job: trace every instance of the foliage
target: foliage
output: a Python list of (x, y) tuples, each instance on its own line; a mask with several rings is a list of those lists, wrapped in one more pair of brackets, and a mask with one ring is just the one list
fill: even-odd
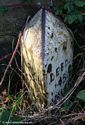
[(85, 1), (83, 0), (63, 0), (60, 2), (64, 4), (63, 5), (55, 6), (54, 4), (54, 10), (56, 15), (60, 15), (64, 16), (64, 21), (70, 24), (74, 23), (75, 22), (82, 22), (83, 18), (82, 12), (84, 9), (85, 5)]
[[(61, 0), (60, 3), (62, 4), (58, 5), (57, 6), (57, 2), (59, 2), (59, 0), (53, 0), (56, 1), (56, 4), (52, 4), (51, 8), (52, 7), (54, 11), (54, 12), (56, 15), (60, 15), (64, 16), (64, 21), (70, 24), (74, 23), (77, 22), (75, 23), (82, 22), (84, 15), (85, 14), (82, 14), (85, 9), (84, 10), (85, 6), (85, 1), (83, 0)], [(4, 14), (5, 13), (8, 11), (8, 7), (4, 6), (0, 6), (0, 13)], [(32, 0), (23, 0), (23, 2), (30, 4), (32, 3)]]
[(61, 112), (69, 111), (71, 108), (73, 104), (70, 100), (67, 100), (63, 105), (64, 106), (60, 109), (60, 113)]
[(7, 12), (8, 10), (8, 8), (4, 6), (0, 6), (0, 13), (3, 14)]
[(13, 116), (11, 114), (11, 119), (10, 116), (11, 112), (10, 110), (4, 109), (3, 110), (1, 113), (0, 121), (4, 122), (2, 121), (7, 122), (9, 119), (9, 117), (11, 121), (12, 120), (16, 120), (16, 121), (20, 120), (19, 117)]
[[(7, 123), (7, 125), (9, 125), (10, 122), (10, 125), (12, 125), (13, 122), (20, 122), (21, 120), (19, 116), (17, 115), (18, 116), (14, 115), (18, 113), (16, 112), (18, 112), (22, 102), (22, 98), (23, 96), (22, 92), (18, 92), (20, 93), (16, 94), (16, 97), (15, 97), (11, 95), (6, 95), (8, 94), (4, 92), (5, 96), (6, 97), (3, 99), (7, 100), (5, 98), (9, 98), (9, 100), (6, 102), (6, 101), (4, 102), (2, 97), (1, 103), (2, 102), (0, 106), (0, 122), (2, 125)], [(8, 105), (9, 108), (4, 108), (8, 106), (7, 105)], [(8, 103), (6, 104), (5, 105), (5, 102)]]
[(77, 93), (77, 98), (83, 101), (84, 103), (85, 101), (85, 90), (80, 90), (82, 91), (79, 91), (78, 95)]
[[(77, 98), (72, 99), (75, 101), (68, 100), (64, 103), (60, 110), (61, 114), (63, 112), (68, 112), (72, 110), (73, 111), (78, 110), (78, 108), (82, 107), (80, 108), (85, 109), (85, 90), (81, 90), (81, 92), (80, 90), (76, 96)], [(82, 101), (79, 101), (80, 100)]]
[[(75, 23), (76, 21), (76, 23), (80, 22), (81, 23), (83, 19), (84, 15), (82, 14), (85, 6), (85, 1), (83, 0), (62, 0), (59, 2), (59, 0), (54, 0), (54, 4), (51, 5), (52, 9), (53, 7), (54, 12), (56, 15), (60, 15), (64, 16), (64, 21), (70, 24)], [(29, 4), (32, 3), (32, 0), (23, 0), (23, 2), (25, 2)], [(61, 3), (59, 5), (57, 3)]]
[(20, 120), (19, 116), (13, 115), (11, 114), (11, 110), (5, 109), (4, 108), (2, 112), (0, 112), (0, 122), (2, 125), (5, 124), (9, 125), (10, 122), (10, 125), (14, 125), (12, 123), (16, 122), (20, 122), (21, 118)]

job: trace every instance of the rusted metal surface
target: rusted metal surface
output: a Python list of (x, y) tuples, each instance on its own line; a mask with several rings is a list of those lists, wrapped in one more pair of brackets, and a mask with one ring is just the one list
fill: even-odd
[(32, 102), (43, 107), (44, 107), (45, 103), (46, 103), (45, 100), (47, 100), (47, 105), (55, 103), (60, 99), (64, 90), (64, 87), (67, 83), (68, 85), (69, 75), (69, 69), (70, 69), (72, 65), (73, 55), (72, 43), (73, 39), (69, 32), (67, 27), (57, 18), (54, 17), (54, 15), (46, 10), (45, 11), (44, 15), (42, 8), (31, 20), (30, 22), (26, 24), (24, 31), (24, 33), (22, 39), (22, 45), (21, 49), (22, 53), (22, 64), (23, 70), (25, 74), (25, 81), (28, 86), (29, 91), (30, 95), (30, 100), (31, 98)]

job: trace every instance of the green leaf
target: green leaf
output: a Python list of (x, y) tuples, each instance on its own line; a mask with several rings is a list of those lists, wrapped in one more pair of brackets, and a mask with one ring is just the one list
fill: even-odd
[(72, 108), (73, 102), (72, 104), (69, 100), (65, 102), (64, 105), (60, 110), (60, 112), (62, 112), (70, 110), (71, 106)]
[(83, 17), (80, 13), (79, 11), (74, 11), (76, 12), (71, 12), (70, 14), (66, 15), (66, 18), (65, 16), (64, 21), (69, 23), (70, 24), (74, 23), (75, 22), (79, 22), (77, 21), (82, 22), (83, 18)]
[(83, 19), (83, 15), (79, 14), (78, 16), (78, 20), (82, 23)]
[(64, 9), (68, 11), (68, 13), (74, 10), (74, 7), (72, 3), (71, 2), (67, 2), (64, 6)]
[[(20, 122), (21, 118), (20, 120), (20, 117), (13, 115), (11, 113), (11, 110), (4, 109), (1, 113), (0, 111), (0, 121), (1, 123), (5, 122), (3, 123), (7, 122), (5, 123), (9, 122), (7, 121), (11, 122), (10, 125), (13, 125), (12, 122)], [(11, 118), (10, 115), (10, 113), (11, 114)], [(10, 119), (9, 120), (9, 118), (10, 118)]]
[(85, 5), (85, 0), (75, 0), (75, 5), (79, 7), (84, 7)]
[(85, 102), (85, 90), (81, 90), (77, 95), (77, 98)]
[(0, 6), (0, 13), (4, 14), (5, 13), (8, 11), (8, 8), (4, 6)]
[(57, 15), (62, 14), (63, 13), (63, 9), (64, 8), (60, 7), (56, 9), (55, 8), (56, 14)]
[(3, 110), (0, 115), (0, 121), (3, 122), (3, 121), (6, 122), (8, 121), (10, 115), (10, 111), (8, 110)]
[(70, 14), (66, 16), (64, 20), (64, 21), (70, 23), (68, 24), (72, 24), (77, 18), (75, 14)]

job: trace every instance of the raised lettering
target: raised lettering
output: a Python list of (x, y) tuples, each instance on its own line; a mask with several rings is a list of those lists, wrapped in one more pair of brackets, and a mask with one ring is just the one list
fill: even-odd
[(52, 64), (49, 64), (47, 69), (47, 73), (53, 72), (52, 71)]
[(58, 82), (58, 83), (61, 87), (62, 81), (62, 79), (61, 76)]
[(50, 82), (53, 82), (55, 78), (55, 76), (52, 72), (50, 75)]
[(61, 71), (65, 70), (64, 69), (64, 63), (61, 63)]
[(67, 76), (64, 72), (63, 77), (63, 84), (65, 84)]
[(56, 70), (56, 78), (58, 76), (60, 71), (60, 67), (59, 66)]

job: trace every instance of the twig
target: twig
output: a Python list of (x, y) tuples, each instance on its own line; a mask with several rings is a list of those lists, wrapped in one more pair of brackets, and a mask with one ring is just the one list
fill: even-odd
[(4, 80), (9, 68), (10, 67), (15, 56), (20, 43), (22, 34), (20, 32), (19, 37), (19, 39), (18, 40), (15, 48), (11, 58), (9, 62), (7, 67), (6, 68), (2, 78), (0, 82), (0, 86), (1, 86)]
[(76, 116), (72, 119), (75, 121), (80, 120), (85, 121), (85, 113), (84, 113), (82, 114), (81, 114), (77, 116)]
[(84, 13), (81, 14), (84, 15), (85, 15), (85, 11)]
[(84, 113), (74, 113), (62, 116), (62, 118), (66, 118), (78, 116), (83, 115), (85, 115), (85, 111)]
[(85, 121), (85, 112), (83, 113), (76, 113), (63, 116), (62, 119), (65, 120), (66, 118), (67, 123), (71, 123), (69, 122), (74, 123), (78, 120), (80, 120)]

